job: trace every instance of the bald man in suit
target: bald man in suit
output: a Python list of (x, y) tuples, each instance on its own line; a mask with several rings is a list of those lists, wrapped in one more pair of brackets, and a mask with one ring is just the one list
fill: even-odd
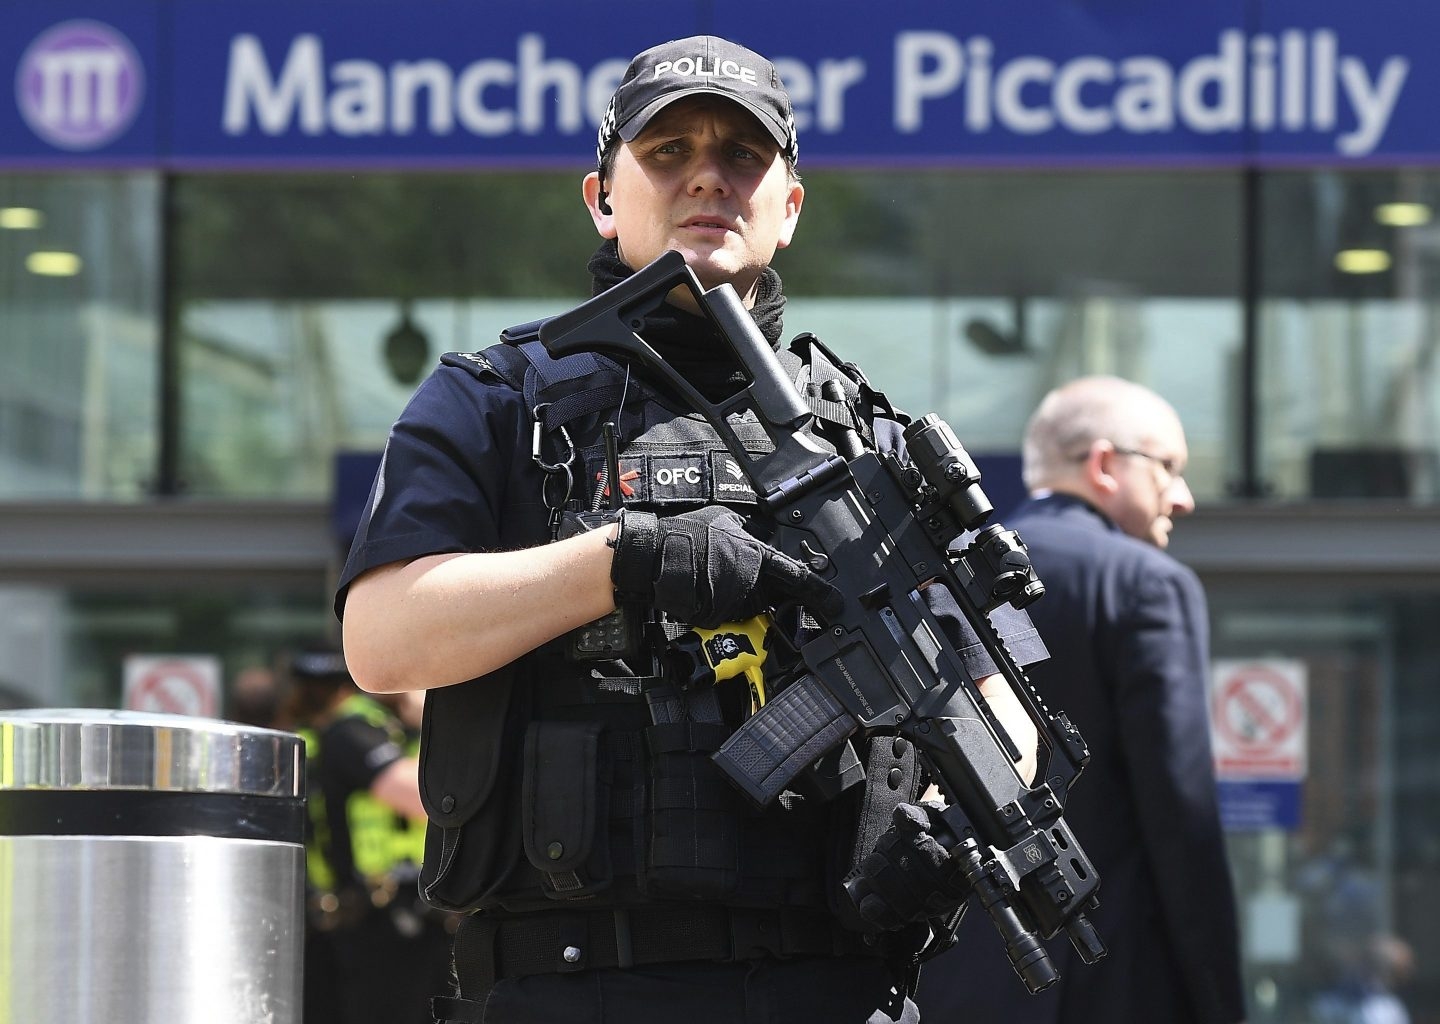
[(985, 915), (970, 913), (957, 946), (924, 970), (917, 1000), (926, 1020), (962, 1019), (971, 1024), (1233, 1024), (1244, 1019), (1235, 901), (1217, 808), (1207, 713), (1208, 625), (1206, 597), (1194, 572), (1164, 552), (1175, 518), (1194, 510), (1194, 499), (1183, 477), (1189, 452), (1179, 416), (1158, 394), (1115, 377), (1085, 377), (1047, 394), (1027, 425), (1022, 458), (1029, 497), (1004, 523), (1024, 540), (1047, 594), (1028, 609), (1053, 657), (1028, 671), (1047, 704), (1066, 711), (1092, 749), (1092, 760), (1070, 794), (1065, 815), (1101, 874), (1100, 907), (1089, 916), (1109, 948), (1107, 959), (1085, 966), (1062, 937), (1047, 944), (1062, 980), (1033, 997), (1008, 967)]

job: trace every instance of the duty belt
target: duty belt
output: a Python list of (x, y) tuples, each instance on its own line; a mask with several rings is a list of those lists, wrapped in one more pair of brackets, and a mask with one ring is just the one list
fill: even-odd
[(461, 921), (453, 948), (461, 995), (469, 1000), (484, 994), (499, 979), (547, 973), (562, 973), (686, 961), (721, 962), (795, 956), (883, 955), (859, 934), (843, 930), (828, 913), (798, 908), (748, 909), (706, 905), (656, 906), (579, 913), (548, 911), (508, 918), (479, 913)]

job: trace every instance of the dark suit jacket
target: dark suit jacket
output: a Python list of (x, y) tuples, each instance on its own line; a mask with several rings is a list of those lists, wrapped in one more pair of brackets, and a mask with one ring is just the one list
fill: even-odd
[(1004, 522), (1024, 540), (1047, 593), (1028, 609), (1052, 658), (1026, 670), (1051, 708), (1066, 711), (1091, 748), (1092, 760), (1069, 794), (1065, 816), (1101, 874), (1100, 907), (1089, 916), (1109, 949), (1109, 957), (1090, 967), (1078, 960), (1063, 934), (1047, 944), (1062, 980), (1039, 996), (1030, 996), (1009, 966), (990, 919), (973, 906), (967, 914), (960, 945), (924, 968), (917, 1000), (925, 1020), (971, 1024), (1151, 1024), (1234, 1024), (1244, 1018), (1234, 896), (1218, 817), (1207, 713), (1208, 628), (1206, 600), (1196, 574), (1156, 547), (1129, 537), (1084, 502), (1061, 494), (1027, 501)]

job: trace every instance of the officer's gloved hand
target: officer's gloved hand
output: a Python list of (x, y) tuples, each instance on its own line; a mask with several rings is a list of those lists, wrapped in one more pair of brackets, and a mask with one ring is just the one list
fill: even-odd
[(931, 918), (947, 916), (958, 908), (970, 891), (959, 865), (931, 834), (932, 816), (939, 813), (937, 806), (902, 803), (894, 809), (891, 826), (880, 836), (875, 849), (845, 881), (845, 888), (865, 924), (877, 929), (891, 931)]
[(804, 565), (745, 532), (744, 521), (736, 512), (717, 506), (713, 506), (663, 519), (651, 513), (623, 510), (610, 573), (619, 599), (645, 602), (691, 624), (707, 627), (749, 618), (769, 606), (793, 599), (824, 614), (837, 614), (843, 601), (836, 590)]

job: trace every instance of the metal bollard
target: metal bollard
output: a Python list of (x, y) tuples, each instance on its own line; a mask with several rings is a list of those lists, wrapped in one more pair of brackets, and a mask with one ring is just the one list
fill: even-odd
[(304, 824), (303, 742), (294, 734), (184, 716), (74, 709), (0, 712), (0, 1024), (63, 1021), (74, 1024), (300, 1024), (303, 934)]

